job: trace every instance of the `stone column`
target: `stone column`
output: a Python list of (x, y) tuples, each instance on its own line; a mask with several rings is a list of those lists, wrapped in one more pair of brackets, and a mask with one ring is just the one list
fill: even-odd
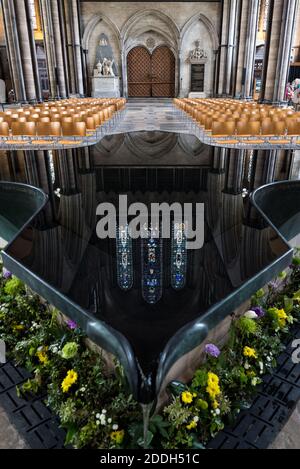
[(298, 150), (293, 151), (293, 152), (290, 170), (289, 179), (296, 180), (298, 180), (300, 177), (300, 151)]
[(254, 66), (256, 47), (257, 30), (260, 0), (244, 0), (242, 3), (242, 7), (240, 25), (240, 30), (238, 54), (237, 71), (236, 77), (235, 92), (235, 97), (250, 98), (253, 94), (253, 84)]
[(253, 190), (265, 184), (270, 183), (274, 181), (277, 161), (277, 150), (271, 151), (259, 150), (255, 152), (255, 162), (253, 166), (252, 181), (251, 185)]
[(30, 18), (29, 4), (27, 0), (2, 0), (3, 13), (5, 24), (5, 33), (9, 59), (11, 67), (13, 85), (15, 91), (16, 99), (23, 101), (41, 99), (41, 92), (39, 80), (36, 54), (33, 30)]
[(241, 194), (243, 187), (243, 179), (245, 164), (246, 153), (245, 150), (234, 150), (230, 149), (228, 153), (227, 161), (226, 182), (225, 187), (223, 192), (234, 194)]
[(284, 14), (282, 18), (280, 37), (278, 60), (277, 61), (276, 77), (274, 89), (273, 101), (278, 101), (280, 102), (285, 101), (285, 95), (286, 87), (290, 65), (291, 50), (292, 48), (295, 31), (295, 26), (297, 13), (299, 5), (299, 0), (285, 0), (284, 5)]
[(69, 72), (67, 56), (67, 48), (65, 26), (64, 12), (62, 6), (61, 2), (57, 0), (50, 0), (53, 24), (54, 43), (56, 58), (56, 76), (58, 84), (59, 92), (59, 96), (62, 98), (69, 97), (69, 82), (68, 77)]
[(241, 0), (224, 0), (223, 3), (222, 22), (221, 33), (221, 47), (219, 59), (219, 82), (217, 88), (217, 93), (220, 95), (233, 95), (234, 76), (235, 78), (234, 68), (236, 52), (237, 40), (239, 32), (238, 23), (239, 25), (239, 17), (241, 5)]
[(285, 90), (290, 62), (290, 57), (295, 27), (295, 22), (299, 1), (297, 0), (269, 0), (271, 1), (267, 35), (266, 46), (266, 51), (264, 60), (263, 83), (261, 99), (272, 102), (280, 102), (285, 100)]
[(50, 88), (50, 96), (53, 98), (57, 96), (57, 87), (55, 70), (56, 66), (55, 53), (54, 45), (53, 22), (51, 8), (49, 0), (40, 0), (40, 5), (42, 24), (44, 42), (46, 55), (48, 72)]
[(73, 94), (79, 94), (83, 96), (85, 94), (84, 85), (84, 78), (83, 57), (80, 28), (80, 9), (78, 0), (64, 0), (64, 6), (65, 20), (67, 43), (68, 61), (70, 73), (69, 77), (70, 91)]

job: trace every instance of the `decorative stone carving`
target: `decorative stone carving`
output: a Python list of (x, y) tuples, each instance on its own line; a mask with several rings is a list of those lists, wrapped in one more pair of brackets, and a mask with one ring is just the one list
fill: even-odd
[(154, 49), (154, 48), (156, 44), (156, 42), (154, 38), (153, 37), (148, 37), (150, 38), (147, 38), (146, 42), (146, 46), (147, 46), (149, 50)]
[(206, 61), (208, 57), (207, 52), (203, 49), (200, 48), (200, 41), (195, 41), (195, 45), (196, 47), (192, 50), (190, 51), (189, 58), (191, 63), (202, 63)]
[(104, 58), (102, 66), (103, 74), (103, 76), (107, 76), (114, 77), (115, 75), (113, 71), (113, 65), (114, 61), (115, 60), (111, 59)]
[(99, 43), (96, 55), (95, 69), (99, 72), (100, 66), (98, 70), (98, 65), (101, 64), (102, 66), (101, 73), (96, 73), (95, 77), (96, 76), (108, 76), (113, 77), (118, 75), (117, 67), (115, 63), (113, 51), (108, 38), (103, 32), (99, 39)]
[(96, 64), (96, 69), (94, 69), (94, 77), (98, 77), (102, 76), (102, 70), (103, 66), (102, 66), (101, 62), (98, 62), (97, 66)]
[(117, 75), (117, 68), (114, 61), (113, 52), (108, 39), (105, 34), (101, 34), (99, 41), (99, 44), (96, 56), (96, 65), (92, 79), (92, 96), (95, 97), (116, 97), (114, 98), (120, 97), (120, 86), (119, 79)]

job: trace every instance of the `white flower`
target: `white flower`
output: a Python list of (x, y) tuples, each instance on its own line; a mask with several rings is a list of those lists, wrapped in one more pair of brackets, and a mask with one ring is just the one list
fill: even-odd
[(107, 410), (103, 409), (102, 412), (102, 414), (106, 414), (107, 412)]
[(98, 426), (100, 425), (100, 421), (98, 419), (96, 422), (97, 427)]
[(97, 413), (96, 415), (96, 419), (100, 419), (101, 418), (101, 414)]
[(268, 362), (271, 362), (272, 360), (272, 358), (268, 356), (267, 359)]
[(110, 418), (109, 417), (107, 421), (109, 425), (110, 424), (112, 423), (112, 419)]
[(106, 418), (104, 414), (101, 414), (100, 418), (100, 422), (102, 426), (105, 426), (106, 424)]
[(220, 415), (221, 412), (220, 409), (216, 409), (215, 412), (216, 415)]
[(248, 362), (246, 362), (244, 366), (245, 369), (248, 370), (251, 368), (251, 364), (250, 366)]
[(258, 317), (258, 316), (254, 311), (250, 310), (248, 311), (244, 314), (244, 318), (245, 317), (249, 319), (257, 319)]
[(193, 418), (194, 422), (198, 423), (199, 419), (199, 418), (200, 417), (196, 416)]
[(119, 426), (116, 424), (115, 423), (112, 427), (113, 430), (116, 431), (118, 430)]

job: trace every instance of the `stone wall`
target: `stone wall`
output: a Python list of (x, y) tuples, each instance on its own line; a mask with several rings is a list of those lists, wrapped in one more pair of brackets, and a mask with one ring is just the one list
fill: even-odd
[(87, 52), (88, 71), (91, 78), (95, 64), (98, 41), (101, 33), (105, 33), (110, 41), (121, 80), (121, 90), (126, 97), (127, 93), (126, 57), (129, 51), (135, 46), (144, 45), (151, 53), (158, 45), (166, 45), (173, 51), (176, 61), (176, 94), (186, 97), (190, 89), (190, 71), (189, 54), (195, 47), (195, 41), (199, 39), (201, 48), (207, 52), (204, 90), (207, 95), (212, 94), (213, 90), (214, 66), (216, 57), (215, 53), (219, 45), (218, 31), (220, 26), (221, 8), (221, 2), (162, 2), (158, 3), (148, 2), (95, 2), (81, 2), (83, 41), (83, 47)]

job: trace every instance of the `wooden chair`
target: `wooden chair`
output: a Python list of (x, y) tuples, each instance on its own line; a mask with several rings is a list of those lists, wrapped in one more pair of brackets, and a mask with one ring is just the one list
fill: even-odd
[(224, 121), (226, 122), (214, 121), (212, 125), (212, 134), (215, 138), (235, 135), (235, 131), (236, 127), (235, 121)]
[(35, 136), (36, 134), (36, 123), (34, 122), (13, 122), (12, 125), (12, 135), (15, 136)]
[(9, 135), (9, 126), (7, 122), (0, 122), (0, 136), (3, 137), (8, 137)]
[(251, 135), (251, 133), (249, 127), (249, 122), (245, 120), (237, 122), (236, 126), (237, 132), (237, 136), (244, 137), (250, 137)]
[(274, 134), (277, 136), (284, 136), (286, 133), (287, 128), (286, 125), (285, 121), (279, 121), (281, 120), (274, 122)]
[(61, 136), (61, 126), (60, 122), (41, 122), (37, 123), (37, 136)]
[(269, 120), (264, 120), (262, 123), (261, 128), (261, 132), (262, 136), (269, 137), (273, 137), (274, 135), (274, 123), (273, 123), (270, 118), (270, 122)]

